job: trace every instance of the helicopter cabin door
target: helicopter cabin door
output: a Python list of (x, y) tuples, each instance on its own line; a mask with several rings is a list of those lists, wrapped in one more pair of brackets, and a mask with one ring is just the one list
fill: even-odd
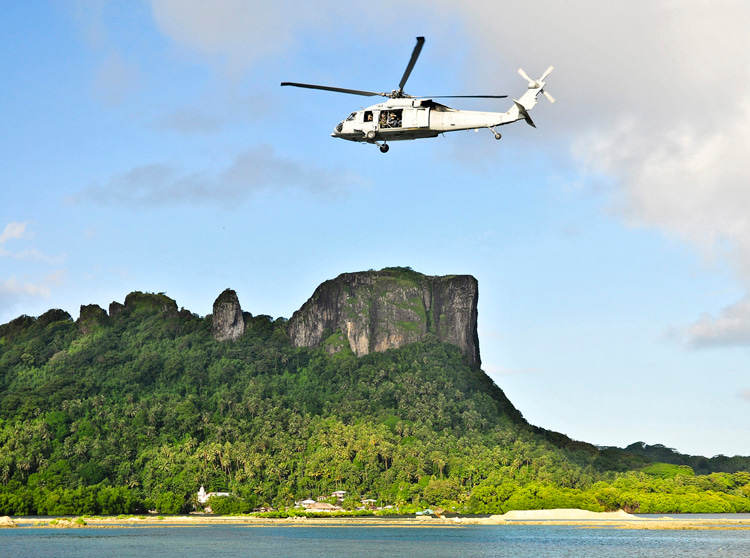
[(408, 125), (412, 128), (424, 128), (429, 127), (429, 109), (425, 107), (416, 107), (409, 111)]

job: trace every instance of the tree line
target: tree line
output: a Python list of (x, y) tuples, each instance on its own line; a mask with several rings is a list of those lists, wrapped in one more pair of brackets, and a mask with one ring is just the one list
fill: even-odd
[(286, 337), (286, 320), (245, 314), (246, 332), (237, 342), (217, 343), (211, 335), (211, 321), (164, 304), (164, 295), (141, 294), (113, 315), (75, 322), (66, 313), (54, 310), (38, 318), (22, 317), (0, 327), (0, 514), (138, 513), (149, 510), (172, 514), (193, 509), (198, 487), (234, 493), (216, 511), (243, 513), (259, 507), (285, 508), (300, 500), (345, 489), (351, 497), (346, 506), (353, 509), (363, 497), (405, 512), (432, 505), (472, 513), (498, 513), (515, 509), (574, 507), (599, 511), (618, 509), (646, 512), (695, 511), (750, 511), (750, 458), (716, 462), (716, 468), (697, 476), (688, 464), (656, 464), (646, 454), (609, 448), (601, 449), (528, 424), (501, 391), (479, 368), (468, 366), (458, 349), (428, 336), (423, 342), (358, 358), (346, 350), (332, 356), (322, 349), (293, 348)]

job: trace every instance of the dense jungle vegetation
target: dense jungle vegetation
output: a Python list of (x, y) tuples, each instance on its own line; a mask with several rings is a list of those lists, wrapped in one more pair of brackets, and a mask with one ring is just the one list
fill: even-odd
[(199, 485), (210, 491), (231, 491), (236, 497), (223, 500), (219, 512), (246, 512), (260, 506), (287, 507), (300, 500), (346, 489), (345, 507), (354, 509), (364, 497), (407, 513), (433, 505), (466, 513), (500, 513), (514, 509), (574, 507), (598, 511), (622, 509), (639, 512), (750, 512), (750, 458), (691, 458), (659, 446), (633, 445), (626, 450), (596, 447), (529, 425), (483, 371), (467, 366), (457, 348), (432, 340), (358, 358), (346, 351), (332, 356), (323, 349), (292, 348), (285, 333), (286, 320), (245, 314), (246, 332), (238, 341), (217, 343), (211, 335), (212, 320), (181, 311), (164, 295), (132, 293), (112, 316), (74, 320), (66, 313), (55, 309), (37, 318), (23, 316), (0, 327), (0, 515), (121, 514), (154, 509), (163, 514), (193, 510)]

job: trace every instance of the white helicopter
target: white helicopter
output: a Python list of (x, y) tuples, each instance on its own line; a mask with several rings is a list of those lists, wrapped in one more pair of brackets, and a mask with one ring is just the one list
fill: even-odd
[(520, 68), (518, 72), (528, 83), (528, 89), (505, 113), (460, 110), (435, 102), (434, 98), (507, 98), (507, 95), (416, 96), (404, 94), (404, 87), (421, 51), (425, 41), (424, 37), (417, 37), (417, 42), (398, 88), (386, 93), (282, 81), (281, 86), (291, 86), (365, 96), (381, 96), (389, 99), (385, 102), (355, 111), (335, 127), (332, 137), (377, 145), (384, 154), (389, 150), (388, 141), (397, 141), (436, 137), (446, 132), (487, 128), (494, 133), (495, 138), (499, 140), (501, 136), (496, 127), (524, 119), (531, 127), (536, 127), (528, 113), (537, 104), (537, 97), (541, 92), (553, 104), (555, 99), (544, 90), (546, 77), (554, 70), (551, 65), (538, 80), (533, 80)]

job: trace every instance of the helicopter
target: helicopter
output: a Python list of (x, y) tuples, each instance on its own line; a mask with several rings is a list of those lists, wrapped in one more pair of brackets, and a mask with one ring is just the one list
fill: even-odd
[(425, 43), (425, 37), (417, 37), (417, 43), (397, 89), (387, 92), (378, 92), (293, 82), (282, 82), (280, 86), (290, 86), (370, 97), (381, 96), (388, 99), (384, 102), (353, 112), (336, 126), (330, 136), (350, 141), (377, 145), (382, 153), (389, 151), (388, 141), (401, 141), (435, 137), (446, 132), (469, 130), (489, 129), (497, 140), (502, 138), (496, 127), (524, 119), (531, 127), (536, 127), (528, 112), (537, 104), (537, 96), (542, 92), (551, 104), (556, 101), (545, 89), (546, 79), (554, 68), (550, 65), (540, 78), (533, 80), (521, 68), (517, 71), (528, 83), (528, 89), (505, 113), (461, 110), (449, 107), (433, 100), (445, 98), (470, 98), (493, 99), (507, 98), (507, 95), (412, 96), (405, 93), (404, 88)]

